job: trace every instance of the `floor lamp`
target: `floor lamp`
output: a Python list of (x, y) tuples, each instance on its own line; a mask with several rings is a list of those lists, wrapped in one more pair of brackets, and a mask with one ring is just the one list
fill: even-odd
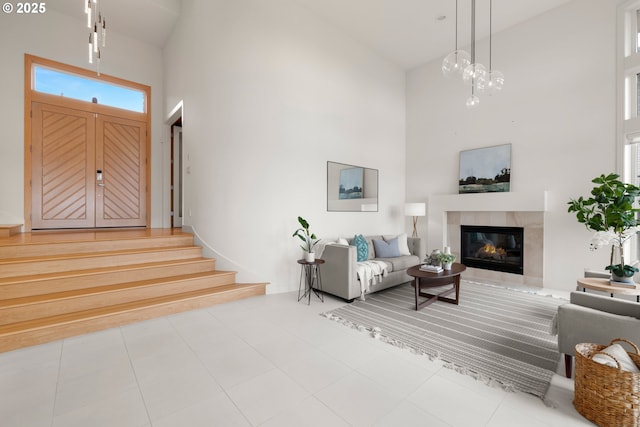
[(409, 216), (413, 217), (413, 232), (412, 237), (418, 237), (417, 230), (417, 221), (418, 217), (426, 215), (426, 203), (405, 203), (404, 210), (405, 216)]

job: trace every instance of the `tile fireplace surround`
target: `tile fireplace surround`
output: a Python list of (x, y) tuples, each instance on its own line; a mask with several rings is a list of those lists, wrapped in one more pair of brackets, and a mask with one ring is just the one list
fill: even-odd
[(468, 268), (464, 276), (470, 280), (481, 280), (504, 284), (518, 284), (539, 287), (543, 287), (544, 233), (544, 212), (546, 208), (546, 193), (542, 192), (537, 197), (516, 193), (494, 193), (433, 196), (428, 200), (428, 226), (427, 253), (434, 249), (449, 245), (454, 254), (460, 256), (460, 225), (472, 225), (524, 227), (524, 275), (473, 268)]

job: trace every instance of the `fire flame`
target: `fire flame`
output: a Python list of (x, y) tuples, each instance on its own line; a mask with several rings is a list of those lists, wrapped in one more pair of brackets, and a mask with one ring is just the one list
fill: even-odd
[(494, 245), (490, 244), (485, 244), (485, 245), (482, 249), (482, 250), (485, 254), (492, 255), (496, 254), (500, 256), (502, 256), (506, 255), (506, 251), (502, 248), (496, 248)]

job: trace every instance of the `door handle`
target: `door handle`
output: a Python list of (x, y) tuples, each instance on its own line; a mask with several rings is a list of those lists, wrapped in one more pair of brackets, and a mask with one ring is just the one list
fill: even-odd
[(103, 178), (103, 174), (102, 170), (97, 170), (96, 172), (96, 176), (97, 186), (102, 187), (104, 186)]

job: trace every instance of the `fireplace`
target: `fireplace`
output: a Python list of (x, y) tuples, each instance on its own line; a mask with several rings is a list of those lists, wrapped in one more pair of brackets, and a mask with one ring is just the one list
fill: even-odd
[(524, 263), (523, 248), (524, 229), (520, 227), (469, 226), (461, 224), (461, 261), (465, 266), (470, 267), (511, 273), (523, 275), (523, 267)]

